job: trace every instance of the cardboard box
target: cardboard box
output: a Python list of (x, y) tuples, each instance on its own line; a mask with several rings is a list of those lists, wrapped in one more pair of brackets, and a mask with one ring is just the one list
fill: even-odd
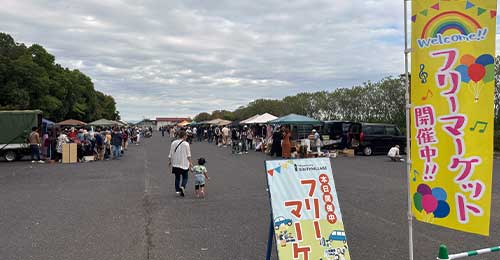
[(343, 151), (342, 149), (342, 153), (346, 156), (349, 157), (353, 157), (355, 156), (355, 152), (354, 149), (344, 149)]
[(62, 147), (62, 162), (65, 163), (76, 163), (77, 161), (77, 144), (75, 143), (69, 143), (67, 144), (63, 144)]
[(93, 156), (84, 156), (83, 159), (84, 163), (85, 162), (95, 161), (95, 157)]

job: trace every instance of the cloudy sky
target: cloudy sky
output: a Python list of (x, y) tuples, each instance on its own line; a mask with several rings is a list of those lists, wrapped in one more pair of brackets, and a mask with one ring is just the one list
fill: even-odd
[(389, 0), (125, 0), (87, 0), (83, 1), (57, 0), (1, 0), (0, 15), (0, 31), (10, 33), (16, 41), (28, 44), (39, 43), (56, 56), (56, 62), (72, 69), (78, 69), (90, 76), (98, 90), (115, 97), (118, 109), (125, 120), (133, 120), (163, 116), (193, 116), (200, 112), (221, 109), (233, 110), (257, 98), (279, 98), (305, 91), (330, 90), (340, 87), (348, 87), (370, 80), (378, 80), (386, 76), (403, 74), (403, 1)]

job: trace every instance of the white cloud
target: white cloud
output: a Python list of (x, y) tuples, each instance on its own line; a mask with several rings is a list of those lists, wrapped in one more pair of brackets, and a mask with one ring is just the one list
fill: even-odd
[(115, 97), (118, 108), (125, 119), (139, 119), (145, 116), (192, 116), (200, 112), (218, 109), (234, 109), (256, 98), (279, 98), (300, 92), (351, 86), (369, 80), (377, 80), (389, 75), (397, 75), (403, 72), (403, 2), (391, 0), (354, 0), (350, 1), (308, 0), (283, 1), (279, 0), (180, 0), (176, 1), (130, 0), (111, 0), (67, 1), (59, 0), (29, 1), (3, 0), (0, 10), (0, 30), (9, 33), (18, 41), (30, 44), (38, 42), (54, 54), (58, 63), (71, 68), (81, 70), (92, 78), (97, 89)]

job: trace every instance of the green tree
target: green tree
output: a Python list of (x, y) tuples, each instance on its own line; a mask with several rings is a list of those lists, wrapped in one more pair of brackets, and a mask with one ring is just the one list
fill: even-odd
[(45, 117), (55, 121), (72, 118), (88, 122), (103, 118), (118, 120), (120, 116), (116, 108), (116, 104), (113, 98), (95, 90), (92, 82), (89, 77), (77, 70), (70, 70), (55, 63), (55, 57), (46, 51), (42, 46), (37, 44), (27, 47), (23, 44), (16, 43), (10, 35), (0, 32), (0, 90), (5, 94), (0, 96), (0, 109), (39, 109), (43, 111)]
[(500, 56), (496, 56), (495, 63), (495, 79), (494, 100), (494, 105), (495, 125), (498, 130), (498, 126), (500, 126)]
[(194, 117), (194, 121), (198, 122), (207, 121), (212, 119), (210, 114), (206, 112), (203, 112), (199, 114)]

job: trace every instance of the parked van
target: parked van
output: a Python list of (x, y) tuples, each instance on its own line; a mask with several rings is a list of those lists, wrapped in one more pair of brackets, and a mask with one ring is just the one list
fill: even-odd
[(404, 153), (406, 145), (406, 137), (399, 129), (396, 125), (391, 124), (369, 123), (352, 123), (349, 129), (349, 144), (351, 148), (355, 149), (356, 152), (360, 152), (367, 156), (374, 154), (386, 154), (392, 146), (399, 145), (400, 147), (400, 151)]
[(331, 150), (336, 149), (343, 149), (347, 147), (348, 141), (348, 133), (349, 129), (353, 122), (347, 121), (342, 121), (337, 120), (333, 121), (324, 121), (323, 124), (321, 133), (323, 137), (323, 149)]
[(30, 147), (27, 141), (28, 137), (32, 130), (32, 127), (36, 127), (40, 128), (42, 124), (42, 111), (38, 110), (16, 110), (14, 111), (0, 111), (0, 155), (7, 161), (14, 161), (22, 156), (30, 154)]

